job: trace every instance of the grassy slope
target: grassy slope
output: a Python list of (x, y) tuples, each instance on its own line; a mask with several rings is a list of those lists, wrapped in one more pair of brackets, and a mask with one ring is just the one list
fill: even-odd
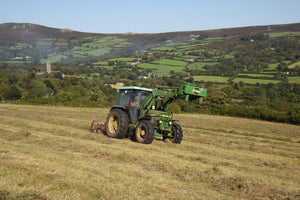
[(299, 198), (300, 190), (300, 127), (296, 126), (243, 119), (214, 116), (183, 114), (174, 116), (179, 119), (184, 131), (184, 139), (181, 145), (171, 144), (156, 140), (150, 145), (144, 145), (133, 142), (128, 139), (119, 140), (93, 133), (88, 131), (91, 120), (96, 119), (104, 120), (109, 109), (99, 109), (33, 106), (0, 104), (0, 199), (149, 199), (283, 199), (287, 197), (294, 199)]

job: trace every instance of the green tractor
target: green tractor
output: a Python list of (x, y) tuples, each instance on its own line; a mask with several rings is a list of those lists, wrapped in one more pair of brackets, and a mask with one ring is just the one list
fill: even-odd
[(195, 100), (200, 103), (206, 95), (206, 89), (192, 84), (184, 84), (177, 88), (168, 88), (158, 89), (160, 88), (150, 89), (141, 87), (133, 86), (122, 87), (119, 91), (119, 94), (117, 104), (111, 108), (110, 112), (107, 117), (105, 125), (106, 134), (110, 137), (115, 138), (123, 138), (131, 136), (139, 143), (151, 144), (155, 136), (161, 137), (165, 140), (175, 143), (181, 143), (183, 136), (182, 127), (172, 119), (173, 115), (167, 111), (169, 106), (176, 98), (182, 98), (187, 101), (191, 101)]

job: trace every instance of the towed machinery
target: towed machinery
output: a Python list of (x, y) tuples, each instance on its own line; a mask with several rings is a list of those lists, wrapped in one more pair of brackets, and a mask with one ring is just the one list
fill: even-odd
[(117, 104), (112, 107), (107, 117), (107, 120), (105, 124), (105, 131), (108, 136), (114, 138), (123, 138), (132, 136), (138, 143), (151, 144), (155, 136), (163, 137), (164, 141), (169, 141), (175, 143), (181, 143), (183, 136), (182, 128), (180, 126), (173, 118), (172, 113), (168, 112), (168, 108), (175, 99), (181, 98), (187, 101), (196, 101), (200, 104), (206, 96), (206, 89), (193, 84), (184, 84), (177, 88), (158, 88), (152, 89), (134, 86), (129, 86), (123, 87), (119, 90), (119, 94)]

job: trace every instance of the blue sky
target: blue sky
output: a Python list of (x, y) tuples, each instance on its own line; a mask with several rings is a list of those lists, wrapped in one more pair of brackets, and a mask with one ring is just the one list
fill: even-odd
[(154, 33), (180, 31), (203, 30), (246, 26), (296, 23), (300, 23), (300, 0), (149, 0), (145, 1), (141, 0), (0, 0), (0, 23), (14, 22), (21, 23), (32, 23), (57, 28), (69, 28), (77, 31), (101, 33), (124, 33), (128, 32), (143, 33)]

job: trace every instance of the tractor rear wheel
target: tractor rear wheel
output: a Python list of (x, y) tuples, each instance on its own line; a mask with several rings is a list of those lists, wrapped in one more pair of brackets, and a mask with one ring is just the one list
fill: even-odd
[(107, 118), (106, 127), (106, 133), (109, 137), (121, 139), (126, 137), (128, 131), (129, 123), (128, 115), (123, 111), (119, 109), (114, 109), (108, 114)]
[(165, 141), (169, 141), (173, 143), (177, 143), (180, 144), (182, 140), (183, 136), (183, 132), (181, 126), (179, 124), (175, 123), (173, 123), (172, 128), (172, 137), (165, 137), (164, 139)]
[(154, 139), (154, 127), (150, 121), (148, 120), (143, 120), (139, 122), (136, 128), (135, 135), (136, 140), (138, 143), (151, 144)]

